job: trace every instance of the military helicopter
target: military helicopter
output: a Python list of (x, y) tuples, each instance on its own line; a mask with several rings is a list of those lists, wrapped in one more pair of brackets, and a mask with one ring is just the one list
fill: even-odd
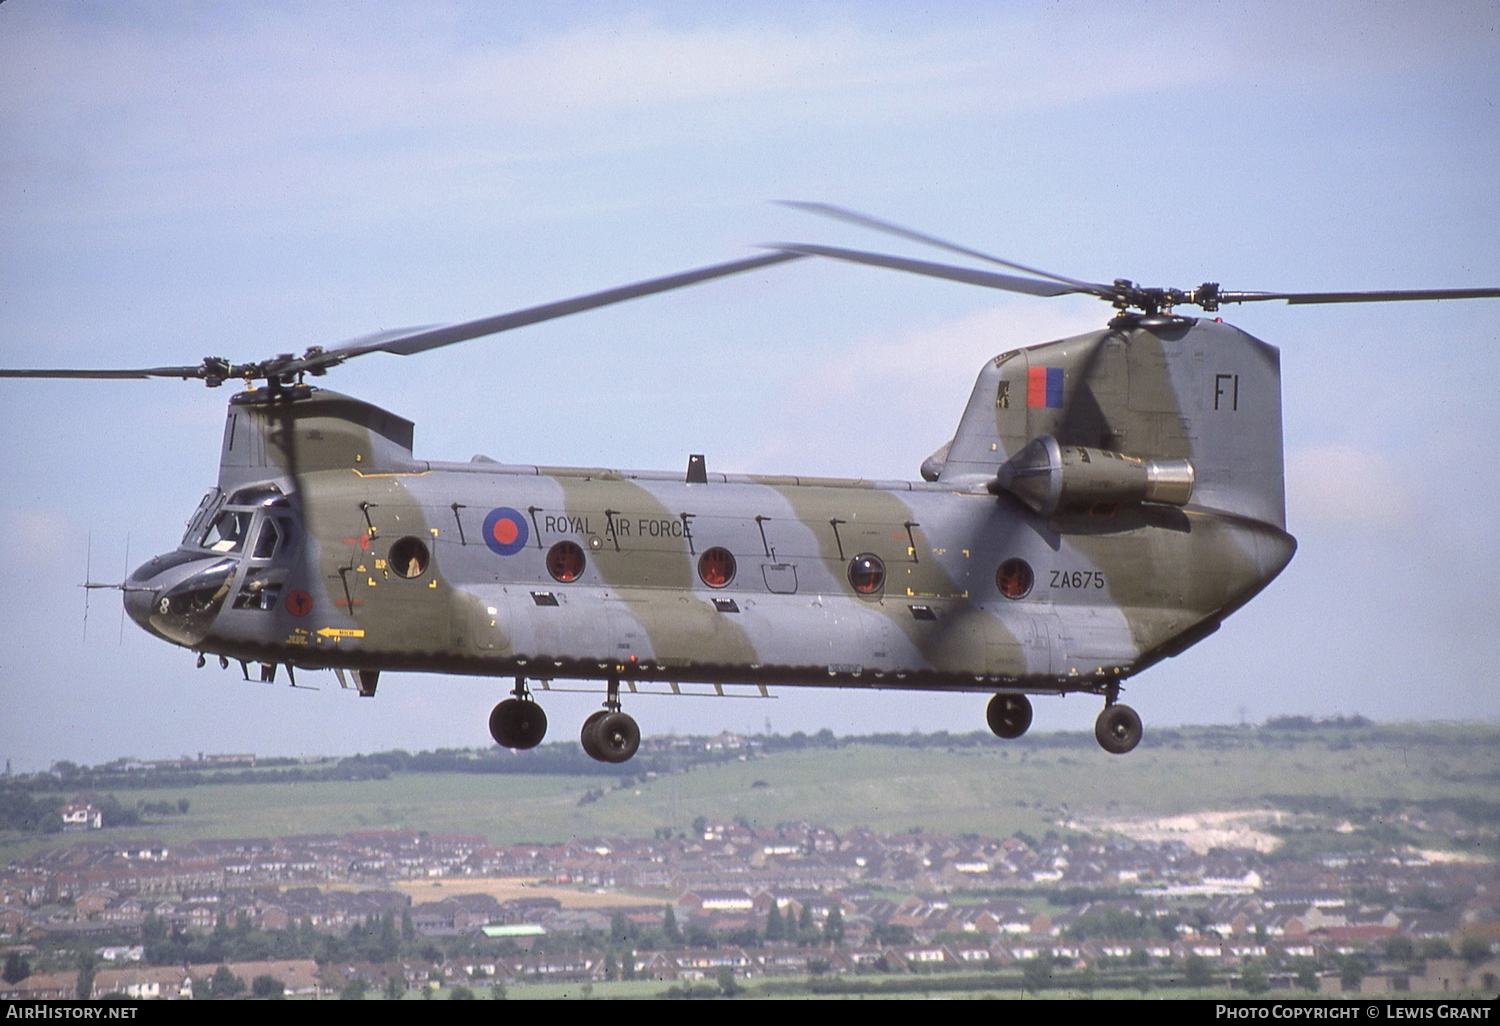
[[(1275, 300), (1303, 304), (1500, 297), (1500, 289), (1316, 293), (1231, 292), (1212, 282), (1187, 290), (1082, 281), (1019, 264), (835, 206), (796, 202), (796, 207), (1003, 267), (1012, 274), (820, 245), (780, 243), (755, 256), (461, 324), (401, 329), (242, 365), (214, 356), (197, 365), (111, 370), (0, 370), (0, 377), (171, 378), (246, 385), (229, 400), (217, 480), (191, 517), (179, 548), (142, 564), (120, 586), (128, 614), (147, 631), (175, 644), (274, 681), (278, 670), (329, 669), (372, 698), (383, 670), (514, 678), (511, 695), (494, 706), (488, 725), (498, 745), (527, 750), (545, 739), (548, 719), (530, 688), (562, 680), (604, 681), (605, 701), (580, 729), (582, 748), (600, 762), (623, 763), (637, 751), (641, 731), (620, 697), (647, 685), (776, 685), (991, 693), (986, 722), (999, 738), (1020, 738), (1032, 723), (1031, 695), (1095, 694), (1105, 701), (1094, 731), (1105, 751), (1124, 755), (1141, 741), (1141, 717), (1118, 699), (1125, 680), (1201, 641), (1279, 575), (1297, 548), (1285, 525), (1279, 350), (1217, 319), (1182, 317), (1175, 308)], [(420, 460), (413, 455), (413, 422), (368, 403), (308, 384), (348, 360), (377, 351), (405, 356), (648, 295), (805, 258), (837, 259), (1036, 296), (1095, 295), (1116, 309), (1103, 330), (1003, 353), (984, 364), (952, 438), (922, 464), (918, 482), (713, 473), (694, 455), (683, 473)]]

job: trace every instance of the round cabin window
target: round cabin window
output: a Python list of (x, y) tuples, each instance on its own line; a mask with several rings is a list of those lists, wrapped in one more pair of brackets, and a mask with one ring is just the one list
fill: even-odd
[(572, 541), (564, 540), (553, 545), (549, 550), (546, 557), (546, 564), (549, 574), (556, 580), (562, 583), (569, 583), (577, 580), (582, 574), (586, 564), (585, 555), (581, 547)]
[(387, 559), (389, 568), (400, 577), (413, 579), (421, 576), (427, 568), (430, 558), (429, 550), (422, 540), (411, 535), (400, 539), (391, 545)]
[(1031, 590), (1034, 584), (1034, 572), (1025, 560), (1018, 558), (1010, 558), (1003, 562), (996, 570), (996, 583), (998, 591), (1006, 598), (1015, 600), (1025, 597)]
[(878, 556), (866, 553), (857, 556), (850, 562), (848, 576), (851, 585), (858, 594), (867, 595), (878, 592), (883, 586), (886, 574), (883, 562)]
[(735, 576), (737, 568), (735, 557), (729, 550), (721, 547), (714, 547), (705, 551), (700, 557), (698, 563), (698, 571), (701, 581), (712, 588), (722, 588), (731, 583)]

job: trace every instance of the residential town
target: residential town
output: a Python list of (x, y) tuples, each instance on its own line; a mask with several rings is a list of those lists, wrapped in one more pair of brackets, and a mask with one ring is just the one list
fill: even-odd
[[(896, 835), (794, 822), (770, 829), (700, 820), (672, 836), (583, 838), (557, 844), (490, 845), (484, 836), (388, 830), (331, 835), (193, 841), (178, 848), (97, 836), (14, 860), (0, 872), (0, 949), (8, 961), (1, 997), (91, 996), (196, 997), (277, 990), (288, 995), (376, 994), (559, 981), (748, 979), (781, 976), (845, 977), (1044, 966), (1059, 973), (1130, 972), (1145, 983), (1186, 971), (1240, 986), (1362, 992), (1495, 990), (1497, 967), (1490, 951), (1500, 936), (1500, 866), (1399, 849), (1301, 859), (1270, 858), (1249, 848), (1195, 849), (1182, 840), (1135, 840), (1075, 833), (1001, 839), (920, 831)], [(235, 958), (235, 937), (349, 938), (330, 958)], [(12, 981), (11, 965), (47, 964), (49, 951), (93, 950), (93, 970), (41, 971)]]

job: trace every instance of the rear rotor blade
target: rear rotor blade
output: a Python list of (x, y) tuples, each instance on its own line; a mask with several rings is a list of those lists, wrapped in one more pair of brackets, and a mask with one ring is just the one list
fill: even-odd
[(829, 204), (803, 201), (775, 201), (782, 205), (868, 228), (972, 257), (1037, 276), (1070, 284), (1083, 291), (1106, 296), (1114, 295), (1109, 286), (1081, 281), (1023, 265), (866, 215)]
[(1310, 293), (1232, 292), (1219, 292), (1220, 303), (1237, 303), (1263, 301), (1284, 301), (1291, 305), (1408, 301), (1425, 301), (1451, 299), (1500, 298), (1500, 288), (1475, 288), (1471, 289), (1410, 290)]
[(1095, 295), (1125, 307), (1188, 304), (1204, 305), (1204, 309), (1217, 309), (1217, 303), (1237, 303), (1278, 300), (1294, 305), (1486, 298), (1500, 298), (1500, 289), (1401, 290), (1311, 293), (1225, 292), (1206, 286), (1193, 292), (1143, 289), (1125, 281), (1109, 285), (1082, 281), (1024, 265), (831, 204), (801, 201), (776, 201), (782, 205), (911, 240), (1073, 286), (1074, 288), (1051, 293), (1036, 288), (1036, 283), (1020, 288), (1015, 283), (1028, 281), (1000, 276), (987, 279), (979, 272), (867, 253), (812, 246), (786, 245), (779, 248), (789, 251), (819, 255), (1037, 295), (1056, 295), (1074, 291)]
[(1050, 297), (1068, 294), (1090, 294), (1113, 298), (1113, 292), (1095, 292), (1096, 286), (1078, 286), (1056, 282), (1024, 278), (950, 265), (914, 260), (874, 253), (823, 246), (793, 243), (775, 243), (767, 247), (796, 255), (813, 255), (891, 269), (1036, 296)]

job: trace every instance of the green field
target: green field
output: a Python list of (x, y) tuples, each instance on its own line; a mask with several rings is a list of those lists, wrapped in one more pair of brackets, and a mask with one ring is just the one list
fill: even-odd
[[(933, 830), (1006, 837), (1018, 830), (1039, 834), (1067, 817), (1159, 816), (1202, 811), (1301, 807), (1369, 825), (1394, 808), (1455, 808), (1479, 823), (1500, 807), (1500, 726), (1434, 723), (1288, 731), (1259, 728), (1195, 728), (1156, 732), (1152, 742), (1124, 758), (1106, 755), (1087, 739), (1048, 734), (1015, 742), (914, 746), (862, 743), (790, 752), (692, 768), (689, 772), (646, 779), (605, 777), (400, 772), (384, 780), (215, 785), (143, 790), (108, 788), (123, 803), (189, 798), (191, 812), (153, 824), (114, 829), (102, 835), (154, 839), (173, 845), (196, 837), (263, 837), (389, 828), (483, 834), (496, 844), (604, 835), (649, 835), (659, 826), (683, 830), (699, 815), (716, 822), (742, 818), (759, 827), (801, 819), (842, 830), (860, 825), (882, 831)], [(102, 834), (82, 835), (0, 834), (0, 855)]]

